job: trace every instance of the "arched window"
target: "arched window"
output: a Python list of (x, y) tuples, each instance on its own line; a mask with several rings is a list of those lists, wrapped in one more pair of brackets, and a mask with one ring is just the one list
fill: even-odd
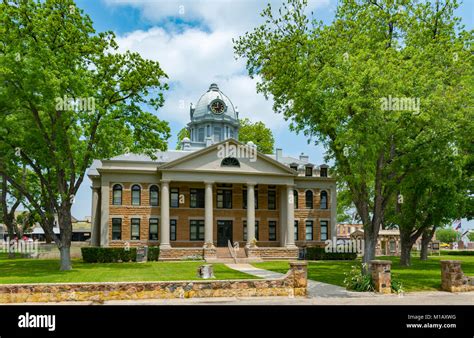
[(239, 162), (236, 158), (232, 157), (227, 157), (223, 159), (221, 163), (221, 166), (234, 167), (240, 167), (240, 163)]
[(138, 185), (133, 185), (131, 191), (132, 189), (132, 205), (140, 205), (140, 203), (141, 187)]
[(322, 209), (326, 209), (328, 208), (327, 197), (327, 193), (326, 191), (322, 191), (320, 194), (320, 208)]
[(121, 205), (122, 203), (122, 186), (119, 184), (115, 184), (113, 187), (113, 205)]
[(156, 185), (152, 185), (149, 190), (150, 190), (150, 205), (153, 206), (158, 206), (159, 204), (159, 190), (157, 186)]
[(313, 207), (313, 192), (311, 190), (307, 190), (305, 194), (306, 208), (312, 209)]
[(299, 208), (298, 203), (298, 192), (297, 190), (293, 190), (294, 202), (294, 208), (297, 209)]

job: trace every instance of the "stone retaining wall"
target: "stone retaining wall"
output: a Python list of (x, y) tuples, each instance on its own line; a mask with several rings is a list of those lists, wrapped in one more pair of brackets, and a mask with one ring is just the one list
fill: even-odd
[(279, 260), (298, 259), (299, 248), (272, 247), (256, 247), (254, 248), (245, 248), (247, 256), (250, 258), (259, 258), (263, 260)]
[(127, 282), (105, 283), (80, 283), (48, 284), (16, 284), (0, 285), (0, 303), (45, 302), (74, 301), (91, 301), (100, 302), (108, 300), (155, 299), (188, 298), (219, 297), (249, 297), (272, 296), (305, 296), (307, 292), (307, 262), (290, 262), (290, 269), (284, 277), (277, 279), (231, 280), (211, 280), (155, 282)]
[(465, 276), (462, 270), (461, 265), (461, 261), (457, 260), (440, 260), (441, 266), (441, 274), (442, 290), (450, 292), (459, 292), (474, 291), (474, 277), (469, 277)]
[(179, 248), (161, 249), (160, 251), (159, 260), (162, 261), (168, 261), (188, 259), (192, 257), (199, 257), (203, 260), (204, 250), (201, 246), (201, 248)]

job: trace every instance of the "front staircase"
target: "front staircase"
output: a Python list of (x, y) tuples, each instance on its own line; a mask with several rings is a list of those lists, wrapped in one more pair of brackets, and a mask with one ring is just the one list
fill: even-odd
[(238, 248), (240, 249), (236, 252), (236, 256), (237, 262), (235, 262), (228, 247), (217, 247), (216, 250), (216, 259), (218, 262), (225, 263), (242, 263), (247, 262), (247, 256), (244, 248)]

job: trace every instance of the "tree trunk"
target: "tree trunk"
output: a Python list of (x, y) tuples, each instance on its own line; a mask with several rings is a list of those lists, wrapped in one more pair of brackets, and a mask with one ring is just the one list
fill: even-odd
[(15, 252), (12, 251), (10, 247), (11, 241), (13, 241), (15, 236), (13, 226), (12, 224), (8, 225), (7, 224), (8, 237), (8, 258), (15, 258)]
[[(375, 255), (377, 240), (377, 235), (375, 235), (375, 236), (368, 231), (364, 233), (364, 248), (363, 263), (368, 265), (370, 261), (375, 259)], [(368, 268), (367, 265), (363, 272), (368, 274)]]
[(58, 219), (60, 230), (60, 237), (57, 244), (60, 251), (60, 259), (61, 263), (60, 266), (60, 270), (71, 270), (72, 268), (70, 254), (70, 250), (72, 235), (71, 206), (68, 204), (64, 204), (59, 207), (58, 213)]
[(411, 262), (411, 253), (412, 247), (416, 239), (416, 237), (414, 241), (413, 238), (410, 232), (404, 231), (401, 228), (400, 235), (401, 252), (400, 261), (400, 266), (410, 266)]
[(421, 243), (420, 260), (422, 260), (426, 261), (428, 258), (428, 245), (432, 238), (435, 232), (435, 228), (433, 226), (433, 229), (429, 230), (425, 230), (422, 235)]

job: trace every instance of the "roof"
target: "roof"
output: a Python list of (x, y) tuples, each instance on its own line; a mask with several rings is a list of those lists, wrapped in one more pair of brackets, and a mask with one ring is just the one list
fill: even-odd
[[(400, 236), (400, 231), (397, 229), (380, 229), (378, 235), (381, 236)], [(357, 229), (350, 235), (353, 235), (357, 233), (364, 233), (364, 230), (362, 229)]]

